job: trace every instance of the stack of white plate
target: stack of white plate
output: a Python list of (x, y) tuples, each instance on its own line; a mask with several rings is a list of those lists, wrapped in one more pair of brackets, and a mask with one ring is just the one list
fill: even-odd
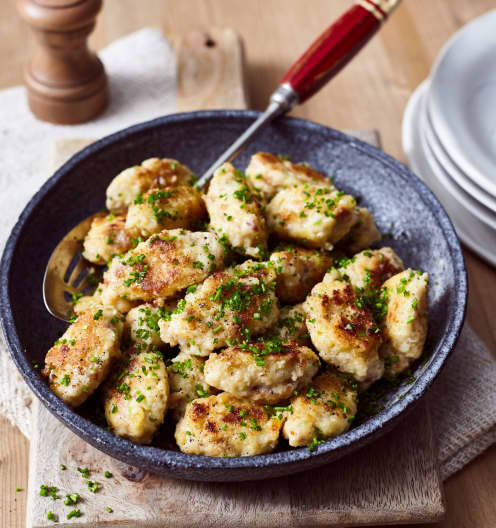
[(403, 117), (403, 146), (410, 166), (425, 182), (437, 196), (449, 214), (460, 238), (468, 247), (496, 267), (496, 9), (466, 25), (445, 45), (428, 79), (423, 82), (411, 96)]

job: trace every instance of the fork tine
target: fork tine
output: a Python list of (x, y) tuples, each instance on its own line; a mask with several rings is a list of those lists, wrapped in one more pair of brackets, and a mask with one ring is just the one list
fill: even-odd
[(83, 292), (84, 295), (92, 295), (103, 278), (102, 270), (98, 270), (92, 267), (88, 269), (88, 273), (85, 275), (84, 279), (78, 286), (78, 290)]
[(61, 320), (69, 321), (73, 308), (71, 301), (74, 294), (86, 293), (87, 279), (90, 264), (83, 259), (81, 254), (83, 247), (82, 242), (88, 232), (95, 217), (104, 213), (98, 213), (85, 219), (72, 229), (58, 244), (51, 255), (46, 268), (43, 281), (43, 295), (46, 307), (51, 314)]
[(85, 264), (85, 266), (75, 279), (72, 284), (73, 287), (79, 289), (79, 287), (82, 283), (89, 273), (89, 269)]
[(86, 262), (80, 254), (78, 254), (79, 258), (78, 262), (77, 263), (70, 274), (69, 278), (68, 283), (75, 287), (79, 284), (78, 279), (82, 273), (86, 270), (87, 272), (87, 267)]
[(75, 252), (77, 253), (74, 253), (69, 262), (65, 271), (63, 279), (65, 283), (70, 283), (70, 278), (77, 264), (80, 260), (82, 258), (79, 252)]

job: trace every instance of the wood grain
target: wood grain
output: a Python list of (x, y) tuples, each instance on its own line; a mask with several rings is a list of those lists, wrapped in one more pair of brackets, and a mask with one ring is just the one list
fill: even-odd
[[(83, 514), (78, 525), (87, 528), (102, 528), (110, 523), (114, 527), (155, 528), (165, 526), (172, 528), (235, 526), (241, 528), (289, 528), (313, 525), (334, 526), (368, 525), (380, 523), (431, 522), (442, 518), (444, 507), (426, 402), (421, 403), (399, 427), (372, 445), (329, 466), (295, 476), (248, 483), (206, 483), (182, 481), (153, 475), (123, 464), (93, 448), (62, 425), (36, 400), (33, 404), (33, 431), (30, 453), (29, 495), (27, 527), (42, 528), (54, 525), (46, 518), (49, 509), (59, 516), (58, 526), (73, 526), (72, 522), (65, 522), (65, 516), (73, 508), (39, 495), (40, 483), (58, 487), (62, 498), (68, 493), (80, 493), (82, 500), (80, 507)], [(90, 478), (103, 484), (96, 494), (89, 492), (85, 480), (76, 470), (77, 466), (90, 468)], [(113, 476), (110, 480), (104, 477), (104, 471), (110, 471)], [(58, 469), (62, 463), (67, 470)], [(109, 506), (114, 512), (105, 512)]]
[[(4, 418), (0, 417), (0, 506), (0, 527), (19, 527), (24, 526), (24, 522), (28, 484), (29, 450), (29, 443), (25, 437)], [(17, 488), (22, 490), (17, 492)]]
[[(358, 58), (315, 98), (296, 111), (297, 115), (339, 128), (380, 128), (384, 150), (404, 161), (401, 143), (401, 118), (409, 95), (428, 73), (433, 61), (441, 47), (454, 31), (473, 18), (494, 7), (494, 0), (415, 0), (401, 5), (390, 21)], [(251, 106), (262, 110), (273, 87), (297, 55), (341, 12), (352, 3), (348, 0), (312, 0), (311, 5), (305, 0), (251, 0), (249, 4), (241, 0), (190, 0), (183, 2), (172, 0), (141, 0), (139, 4), (132, 0), (107, 0), (90, 44), (98, 49), (120, 36), (144, 26), (161, 24), (169, 35), (182, 33), (199, 27), (228, 26), (236, 28), (244, 39), (246, 56), (246, 73)], [(437, 528), (493, 528), (496, 524), (496, 502), (493, 497), (496, 486), (496, 447), (492, 447), (446, 483), (447, 517)], [(22, 509), (22, 494), (15, 493), (15, 486), (27, 488), (28, 444), (21, 435), (4, 420), (0, 420), (0, 467), (2, 482), (0, 489), (0, 526), (19, 528), (25, 525)], [(468, 319), (496, 356), (496, 326), (493, 315), (496, 295), (496, 275), (491, 268), (466, 249), (465, 253), (470, 285)], [(27, 30), (17, 17), (14, 0), (0, 1), (0, 89), (22, 83), (22, 67), (27, 54)]]
[(177, 85), (177, 111), (191, 111), (220, 108), (239, 109), (247, 108), (247, 104), (243, 71), (244, 65), (242, 44), (237, 34), (230, 28), (213, 28), (208, 31), (192, 31), (172, 40), (176, 51), (177, 71), (178, 78)]

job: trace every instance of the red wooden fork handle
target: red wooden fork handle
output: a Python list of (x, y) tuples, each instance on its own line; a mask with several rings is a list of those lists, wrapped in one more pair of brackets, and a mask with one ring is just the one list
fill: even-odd
[(298, 102), (302, 103), (321, 88), (345, 66), (371, 38), (401, 0), (359, 0), (321, 35), (305, 52), (290, 69), (281, 80), (281, 84), (289, 85), (298, 95)]

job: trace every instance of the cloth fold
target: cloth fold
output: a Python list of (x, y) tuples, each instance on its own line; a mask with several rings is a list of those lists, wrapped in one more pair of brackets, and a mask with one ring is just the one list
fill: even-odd
[[(3, 214), (0, 226), (0, 252), (23, 206), (51, 173), (50, 161), (51, 145), (55, 139), (100, 137), (127, 126), (176, 111), (176, 96), (175, 59), (173, 51), (159, 30), (148, 28), (129, 35), (109, 45), (100, 55), (105, 65), (110, 81), (110, 106), (97, 120), (76, 126), (63, 126), (40, 122), (29, 112), (23, 87), (16, 87), (0, 92), (0, 128), (2, 163), (0, 175), (0, 208)], [(451, 359), (432, 389), (430, 396), (434, 432), (437, 439), (441, 477), (445, 480), (496, 441), (496, 362), (483, 344), (470, 328), (466, 326)], [(29, 438), (31, 425), (30, 403), (34, 397), (12, 363), (5, 343), (0, 337), (0, 414), (5, 416)]]
[(441, 478), (444, 480), (462, 468), (478, 455), (496, 442), (496, 361), (482, 342), (468, 324), (465, 325), (456, 348), (444, 369), (434, 384), (429, 394), (430, 407), (434, 434), (437, 441)]

